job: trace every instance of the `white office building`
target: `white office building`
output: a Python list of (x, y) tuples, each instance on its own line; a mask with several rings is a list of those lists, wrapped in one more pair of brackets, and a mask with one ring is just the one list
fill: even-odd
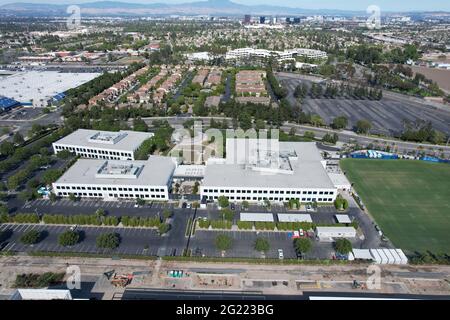
[(227, 52), (225, 58), (228, 60), (233, 60), (245, 58), (268, 58), (273, 57), (279, 60), (293, 59), (298, 56), (303, 56), (308, 58), (315, 59), (327, 58), (327, 53), (323, 51), (317, 50), (312, 49), (300, 48), (291, 49), (283, 51), (274, 51), (262, 49), (246, 48), (241, 48), (233, 50)]
[(232, 202), (263, 202), (267, 199), (272, 202), (286, 202), (292, 199), (297, 199), (302, 202), (332, 203), (336, 198), (337, 190), (328, 176), (321, 162), (323, 160), (315, 143), (303, 142), (280, 142), (274, 139), (269, 140), (259, 139), (226, 139), (226, 160), (208, 160), (205, 171), (203, 182), (200, 188), (201, 198), (211, 201), (215, 201), (221, 196), (225, 196)]
[(133, 199), (140, 198), (146, 200), (169, 200), (169, 192), (172, 180), (173, 173), (177, 164), (175, 159), (168, 157), (156, 157), (151, 156), (147, 161), (124, 161), (92, 159), (80, 159), (71, 167), (53, 184), (53, 188), (54, 192), (57, 196), (66, 197), (73, 193), (76, 197), (97, 198), (102, 198), (106, 200), (123, 199)]
[(113, 132), (81, 129), (79, 129), (54, 143), (53, 142), (53, 147), (55, 154), (64, 150), (67, 150), (84, 158), (112, 160), (134, 160), (134, 153), (141, 145), (144, 141), (152, 137), (155, 134), (146, 132), (126, 131)]

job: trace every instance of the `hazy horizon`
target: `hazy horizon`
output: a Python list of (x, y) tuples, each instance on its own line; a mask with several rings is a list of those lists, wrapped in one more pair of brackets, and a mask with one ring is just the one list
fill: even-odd
[[(450, 1), (444, 1), (430, 0), (425, 2), (417, 0), (400, 1), (384, 0), (349, 0), (338, 2), (331, 0), (306, 0), (308, 1), (289, 0), (230, 0), (236, 3), (248, 5), (270, 5), (292, 7), (306, 9), (332, 9), (341, 10), (364, 11), (370, 5), (378, 5), (382, 11), (450, 11)], [(106, 0), (17, 0), (0, 0), (0, 5), (12, 3), (34, 3), (57, 4), (74, 4), (104, 1)], [(140, 3), (167, 3), (172, 4), (194, 2), (205, 1), (207, 0), (116, 0), (107, 0), (108, 1), (117, 2)]]

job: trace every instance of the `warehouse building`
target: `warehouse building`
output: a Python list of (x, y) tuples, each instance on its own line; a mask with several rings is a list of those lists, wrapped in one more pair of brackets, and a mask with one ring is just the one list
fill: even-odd
[(115, 132), (79, 129), (54, 143), (53, 142), (53, 147), (55, 154), (64, 150), (67, 150), (85, 158), (112, 160), (135, 160), (134, 153), (142, 144), (146, 140), (153, 137), (153, 133), (130, 131), (123, 131)]
[(286, 202), (292, 199), (297, 199), (302, 202), (332, 203), (336, 198), (337, 190), (328, 176), (322, 164), (322, 158), (315, 143), (303, 142), (278, 142), (278, 140), (250, 139), (226, 139), (226, 159), (221, 161), (208, 160), (202, 185), (200, 188), (201, 198), (211, 201), (215, 201), (221, 196), (227, 197), (229, 201), (236, 202), (246, 201), (251, 202), (263, 202), (267, 200), (273, 202)]
[(21, 103), (15, 100), (11, 99), (7, 97), (0, 96), (0, 113), (9, 111), (17, 107), (21, 106)]
[(133, 199), (140, 198), (146, 200), (169, 200), (169, 192), (172, 180), (172, 176), (176, 166), (176, 161), (168, 157), (151, 157), (146, 161), (123, 161), (91, 159), (80, 159), (71, 167), (53, 184), (54, 193), (58, 196), (66, 197), (72, 194), (78, 197), (101, 198), (108, 200), (121, 199)]

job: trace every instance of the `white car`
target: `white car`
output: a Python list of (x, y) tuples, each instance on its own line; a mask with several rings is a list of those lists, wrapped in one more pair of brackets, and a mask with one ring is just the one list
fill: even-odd
[(77, 225), (73, 225), (69, 228), (70, 230), (71, 231), (75, 231), (77, 227)]
[(284, 254), (282, 249), (278, 249), (278, 256), (280, 260), (284, 259)]

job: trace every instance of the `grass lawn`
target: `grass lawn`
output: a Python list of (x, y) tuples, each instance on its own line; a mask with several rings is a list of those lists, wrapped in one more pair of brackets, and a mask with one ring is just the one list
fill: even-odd
[(354, 184), (354, 188), (359, 195), (369, 211), (383, 231), (396, 246), (408, 251), (418, 251), (423, 252), (428, 250), (434, 253), (450, 253), (450, 164), (429, 163), (421, 161), (395, 160), (349, 159), (343, 159), (340, 166), (347, 174), (348, 179)]

